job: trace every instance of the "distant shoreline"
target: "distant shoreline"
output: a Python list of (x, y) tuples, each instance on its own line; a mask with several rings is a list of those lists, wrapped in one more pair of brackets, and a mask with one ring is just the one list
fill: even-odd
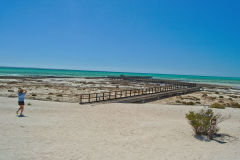
[[(31, 75), (29, 76), (0, 76), (0, 79), (24, 79), (28, 78), (33, 79), (40, 79), (57, 78), (68, 78), (66, 79), (74, 78), (78, 78), (93, 79), (97, 79), (108, 78), (107, 76), (103, 77), (87, 77), (71, 76), (47, 76), (35, 75)], [(204, 87), (211, 87), (222, 88), (226, 88), (239, 89), (240, 91), (240, 86), (239, 88), (237, 87), (225, 85), (214, 84), (202, 83), (198, 82), (194, 82), (192, 83), (197, 83), (199, 86)], [(163, 80), (167, 80), (169, 79), (165, 79)], [(182, 80), (178, 80), (176, 81), (180, 81)], [(184, 82), (188, 82), (190, 81), (186, 81)]]

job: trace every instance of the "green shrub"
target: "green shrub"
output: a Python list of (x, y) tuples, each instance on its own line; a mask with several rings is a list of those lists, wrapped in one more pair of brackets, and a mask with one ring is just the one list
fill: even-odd
[(229, 96), (232, 98), (238, 98), (238, 96), (232, 95)]
[(30, 102), (26, 104), (29, 106), (32, 105)]
[(55, 96), (59, 97), (63, 97), (63, 95), (62, 94), (58, 94)]
[(34, 92), (32, 95), (33, 96), (37, 96)]
[(189, 105), (195, 105), (195, 103), (190, 101), (191, 102), (187, 102), (183, 101), (182, 104)]
[(209, 95), (207, 93), (203, 93), (202, 97), (207, 97)]
[(236, 108), (240, 108), (240, 104), (236, 102), (231, 102), (233, 103), (230, 103), (229, 107)]
[[(188, 111), (190, 112), (186, 114), (186, 118), (188, 119), (191, 126), (192, 126), (193, 130), (196, 135), (208, 135), (208, 133), (210, 126), (210, 120), (212, 117), (216, 118), (218, 124), (218, 121), (221, 117), (221, 115), (215, 115), (213, 111), (210, 109), (201, 109), (201, 110), (197, 112), (192, 111)], [(215, 132), (216, 134), (219, 129), (216, 126), (216, 130)]]
[(210, 108), (225, 109), (225, 106), (222, 104), (218, 103), (214, 103), (210, 105)]
[(216, 97), (215, 97), (209, 96), (208, 99), (213, 101), (214, 100), (218, 98)]
[(174, 101), (177, 103), (181, 103), (181, 101), (179, 100)]
[(47, 100), (51, 100), (53, 98), (50, 97), (46, 97)]
[(195, 103), (193, 102), (186, 102), (186, 105), (195, 105)]

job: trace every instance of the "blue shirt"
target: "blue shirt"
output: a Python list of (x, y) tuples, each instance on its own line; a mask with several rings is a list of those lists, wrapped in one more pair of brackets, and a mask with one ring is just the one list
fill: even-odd
[(22, 101), (20, 102), (24, 101), (24, 96), (25, 98), (26, 93), (18, 93), (18, 97), (19, 101)]

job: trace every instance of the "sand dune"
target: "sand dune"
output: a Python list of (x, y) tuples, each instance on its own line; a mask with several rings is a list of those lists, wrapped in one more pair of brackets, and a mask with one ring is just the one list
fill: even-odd
[(70, 103), (28, 100), (32, 105), (26, 107), (25, 113), (26, 117), (20, 118), (15, 116), (15, 111), (17, 107), (17, 98), (6, 98), (0, 97), (0, 160), (27, 160), (38, 159), (51, 160), (55, 159), (90, 160), (162, 160), (160, 159), (168, 160), (192, 160), (196, 159), (207, 160), (235, 160), (240, 159), (240, 154), (239, 150), (240, 146), (240, 115), (240, 109), (228, 108), (224, 110), (213, 110), (224, 115), (231, 115), (231, 118), (224, 122), (220, 126), (220, 133), (228, 134), (232, 137), (225, 137), (224, 144), (214, 141), (208, 142), (199, 140), (194, 137), (190, 126), (185, 118), (185, 114), (190, 110), (196, 110), (202, 108), (201, 106), (194, 106), (151, 104), (116, 104), (82, 105)]

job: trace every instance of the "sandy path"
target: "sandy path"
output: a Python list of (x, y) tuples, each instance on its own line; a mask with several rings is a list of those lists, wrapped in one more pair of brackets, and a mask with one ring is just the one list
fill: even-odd
[[(226, 140), (227, 143), (223, 144), (213, 141), (209, 142), (201, 141), (193, 137), (191, 129), (184, 117), (185, 113), (192, 109), (198, 109), (202, 107), (194, 106), (175, 106), (155, 104), (117, 104), (87, 105), (82, 106), (78, 104), (27, 100), (33, 104), (26, 107), (25, 115), (28, 117), (21, 118), (15, 117), (16, 103), (17, 99), (0, 97), (0, 160), (27, 160), (38, 159), (51, 160), (55, 159), (88, 160), (158, 160), (164, 159), (165, 160), (192, 160), (196, 159), (209, 160), (235, 160), (240, 159), (240, 144), (239, 140)], [(240, 138), (240, 109), (228, 108), (224, 110), (216, 110), (224, 115), (231, 114), (231, 118), (220, 125), (221, 127), (221, 133), (227, 133), (236, 138)]]

